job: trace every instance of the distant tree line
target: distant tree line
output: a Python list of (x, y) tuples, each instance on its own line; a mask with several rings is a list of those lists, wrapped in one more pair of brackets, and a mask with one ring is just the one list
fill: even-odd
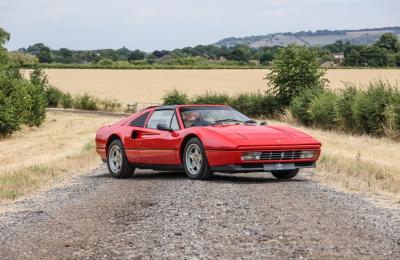
[(322, 50), (326, 50), (329, 53), (343, 53), (345, 57), (344, 61), (344, 65), (349, 66), (383, 67), (390, 66), (400, 66), (400, 44), (398, 36), (394, 34), (390, 33), (383, 33), (380, 37), (373, 45), (352, 45), (348, 42), (344, 43), (341, 41), (337, 41), (336, 43), (325, 46)]
[[(176, 65), (190, 65), (214, 63), (227, 63), (245, 65), (267, 65), (273, 60), (279, 49), (284, 48), (279, 46), (271, 47), (252, 48), (244, 44), (237, 45), (232, 47), (209, 45), (201, 45), (171, 50), (156, 50), (152, 52), (146, 52), (139, 50), (129, 50), (126, 46), (116, 50), (112, 49), (88, 50), (72, 50), (65, 48), (54, 50), (42, 43), (38, 43), (21, 49), (18, 52), (36, 56), (40, 63), (73, 64), (96, 64), (107, 67), (116, 63), (124, 65), (149, 65), (153, 64)], [(344, 66), (375, 67), (400, 66), (400, 45), (397, 35), (390, 33), (384, 33), (380, 37), (373, 45), (354, 45), (349, 42), (338, 41), (334, 43), (321, 47), (309, 47), (317, 52), (318, 59), (321, 64), (328, 61), (339, 63)], [(340, 53), (344, 54), (344, 59), (339, 61), (331, 54)]]
[(139, 50), (130, 50), (125, 47), (115, 50), (111, 49), (89, 50), (72, 50), (65, 48), (54, 50), (42, 43), (38, 43), (18, 50), (19, 52), (28, 53), (37, 57), (40, 63), (61, 63), (65, 64), (84, 63), (101, 63), (118, 62), (122, 61), (134, 63), (143, 62), (150, 64), (158, 63), (163, 64), (172, 64), (182, 62), (182, 59), (191, 59), (196, 58), (194, 62), (205, 62), (210, 60), (219, 61), (234, 61), (248, 64), (251, 60), (255, 60), (267, 65), (273, 58), (274, 54), (279, 47), (267, 48), (251, 48), (246, 45), (238, 45), (234, 47), (219, 47), (212, 45), (200, 45), (193, 47), (187, 47), (170, 51), (168, 50), (156, 50), (152, 52), (146, 52)]

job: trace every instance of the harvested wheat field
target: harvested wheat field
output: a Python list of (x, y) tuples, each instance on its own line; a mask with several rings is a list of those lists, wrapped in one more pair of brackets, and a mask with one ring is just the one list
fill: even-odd
[(56, 177), (62, 178), (98, 166), (100, 159), (96, 155), (94, 147), (95, 132), (99, 126), (118, 120), (117, 117), (93, 115), (81, 114), (73, 114), (62, 112), (48, 112), (46, 118), (45, 122), (40, 128), (30, 128), (26, 127), (9, 137), (4, 139), (0, 139), (0, 201), (6, 199), (13, 199), (32, 192), (36, 190)]
[[(202, 93), (207, 90), (234, 94), (246, 91), (266, 90), (266, 81), (264, 80), (267, 70), (238, 70), (236, 69), (228, 70), (114, 70), (78, 69), (47, 69), (46, 72), (49, 77), (50, 83), (63, 90), (71, 92), (73, 94), (80, 94), (87, 92), (99, 97), (110, 97), (118, 99), (124, 103), (145, 102), (160, 102), (160, 99), (164, 92), (173, 88), (186, 91), (190, 96)], [(387, 80), (394, 84), (400, 79), (400, 70), (394, 69), (334, 69), (327, 71), (327, 77), (330, 81), (330, 86), (335, 89), (344, 86), (343, 81), (350, 81), (357, 84), (366, 83), (374, 79), (381, 78)]]

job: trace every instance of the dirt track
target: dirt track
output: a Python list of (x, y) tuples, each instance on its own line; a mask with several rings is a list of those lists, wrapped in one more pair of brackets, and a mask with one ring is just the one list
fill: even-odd
[(268, 174), (258, 173), (234, 175), (217, 175), (213, 181), (193, 181), (186, 179), (182, 173), (161, 173), (150, 171), (141, 171), (131, 179), (117, 180), (109, 177), (104, 166), (78, 178), (65, 187), (53, 189), (33, 198), (17, 203), (13, 211), (6, 211), (0, 215), (0, 259), (67, 259), (186, 258), (260, 258), (271, 257), (284, 259), (289, 258), (328, 259), (333, 258), (400, 259), (400, 209), (386, 209), (378, 208), (357, 195), (334, 192), (302, 176), (290, 181), (277, 181)]

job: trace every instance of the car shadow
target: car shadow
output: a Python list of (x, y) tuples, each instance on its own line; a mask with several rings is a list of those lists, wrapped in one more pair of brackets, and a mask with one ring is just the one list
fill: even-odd
[[(250, 175), (246, 176), (246, 173), (240, 174), (229, 174), (215, 173), (213, 177), (206, 181), (208, 182), (217, 183), (230, 183), (247, 184), (252, 183), (256, 184), (267, 183), (293, 182), (301, 182), (308, 181), (305, 179), (300, 179), (296, 178), (287, 180), (280, 180), (270, 176), (271, 175), (264, 172), (265, 176), (258, 174), (258, 176), (254, 176), (254, 173), (247, 173)], [(128, 181), (155, 180), (175, 180), (179, 179), (186, 180), (190, 180), (184, 172), (170, 172), (148, 171), (136, 173), (130, 178), (123, 180)], [(112, 178), (108, 172), (103, 174), (88, 176), (90, 178)], [(192, 181), (197, 181), (196, 179)]]

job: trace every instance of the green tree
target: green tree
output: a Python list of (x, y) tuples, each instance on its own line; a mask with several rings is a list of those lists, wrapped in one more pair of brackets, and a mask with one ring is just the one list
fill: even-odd
[(354, 48), (348, 51), (350, 52), (345, 53), (345, 57), (344, 64), (347, 66), (357, 66), (361, 65), (360, 55), (360, 51), (358, 49)]
[(59, 53), (60, 51), (60, 55), (65, 59), (68, 58), (72, 56), (72, 51), (66, 48), (60, 48)]
[(273, 59), (274, 57), (274, 53), (272, 49), (268, 49), (264, 51), (263, 51), (260, 56), (259, 59), (261, 64), (265, 64), (265, 65), (270, 63)]
[(237, 45), (232, 51), (229, 56), (228, 58), (231, 60), (239, 61), (244, 62), (248, 62), (250, 58), (251, 53), (249, 47), (245, 45)]
[(39, 62), (44, 63), (49, 63), (53, 61), (50, 48), (46, 46), (42, 43), (36, 43), (36, 44), (29, 46), (26, 51), (36, 56), (39, 60)]
[(373, 67), (379, 67), (388, 66), (389, 64), (389, 60), (388, 53), (385, 49), (375, 46), (367, 46), (360, 51), (360, 59), (361, 65)]
[(128, 55), (127, 60), (130, 61), (143, 60), (145, 58), (146, 54), (143, 52), (137, 49), (138, 50), (136, 50), (132, 52)]
[(289, 105), (293, 99), (295, 97), (301, 92), (306, 89), (323, 89), (328, 81), (324, 76), (326, 72), (320, 68), (317, 59), (317, 52), (307, 49), (309, 48), (292, 45), (285, 48), (280, 49), (272, 63), (271, 72), (267, 74), (266, 78), (268, 81), (269, 91), (277, 96), (283, 106)]
[(10, 34), (4, 30), (4, 29), (0, 27), (0, 46), (2, 46), (7, 42), (8, 42), (10, 38)]
[(34, 69), (32, 73), (34, 76), (29, 80), (25, 79), (20, 72), (20, 64), (12, 59), (7, 58), (9, 55), (2, 45), (9, 39), (9, 35), (5, 33), (3, 29), (0, 28), (1, 35), (0, 38), (0, 94), (0, 136), (4, 136), (9, 135), (18, 130), (22, 124), (27, 124), (31, 126), (38, 126), (44, 121), (46, 101), (44, 95), (43, 83), (47, 82), (43, 76), (44, 74)]
[(398, 36), (392, 33), (383, 33), (374, 45), (378, 47), (386, 50), (393, 53), (398, 52), (400, 51), (400, 45), (399, 41)]

